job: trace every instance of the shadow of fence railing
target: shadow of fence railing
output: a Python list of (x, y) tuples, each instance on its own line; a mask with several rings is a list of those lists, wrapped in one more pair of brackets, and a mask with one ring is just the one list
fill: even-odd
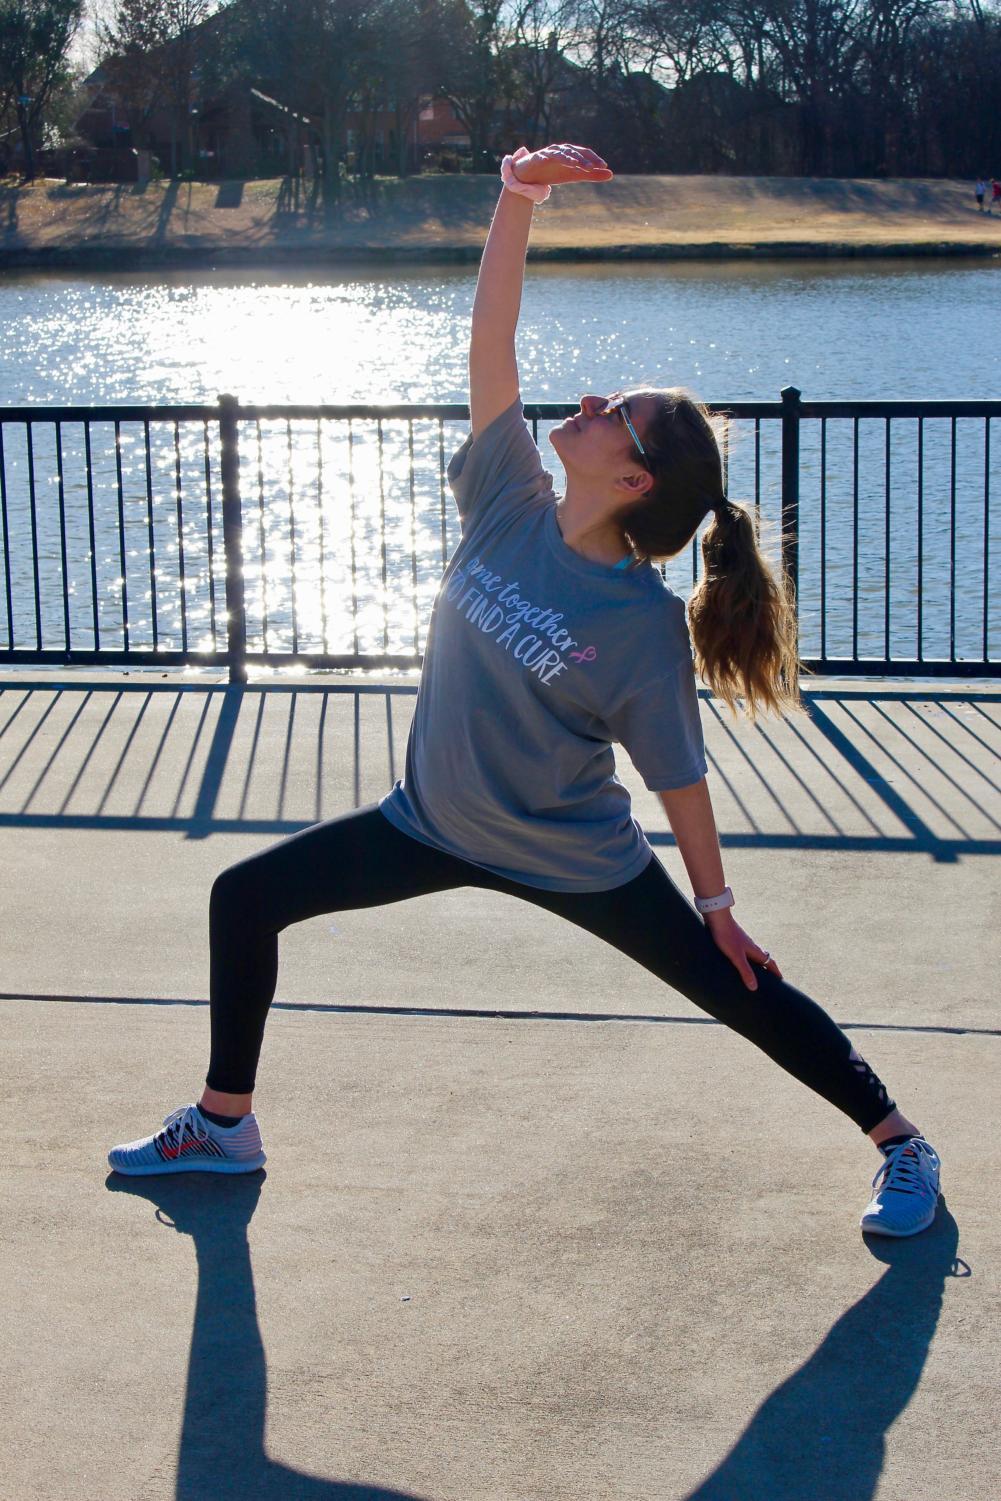
[[(235, 686), (121, 681), (97, 684), (13, 679), (0, 683), (0, 827), (177, 832), (194, 839), (227, 832), (279, 836), (379, 799), (401, 774), (417, 685), (357, 683)], [(937, 861), (1001, 853), (1001, 693), (983, 688), (807, 687), (805, 714), (782, 722), (735, 722), (709, 694), (700, 694), (714, 804), (724, 847), (923, 853)], [(657, 802), (624, 760), (622, 770), (654, 846), (672, 843)]]

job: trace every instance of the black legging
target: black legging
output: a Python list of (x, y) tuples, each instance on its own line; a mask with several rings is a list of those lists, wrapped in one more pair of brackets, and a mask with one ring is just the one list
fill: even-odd
[(851, 1048), (848, 1038), (814, 1001), (764, 968), (756, 967), (758, 989), (751, 993), (656, 858), (634, 880), (611, 890), (589, 893), (550, 892), (507, 880), (402, 834), (373, 806), (308, 828), (222, 872), (213, 885), (210, 910), (211, 964), (211, 1060), (206, 1082), (215, 1090), (245, 1094), (253, 1090), (267, 1014), (277, 983), (278, 933), (293, 923), (325, 913), (383, 905), (424, 894), (470, 885), (519, 897), (567, 919), (621, 950), (717, 1019), (750, 1040), (787, 1071), (837, 1107), (868, 1132), (895, 1107), (881, 1082)]

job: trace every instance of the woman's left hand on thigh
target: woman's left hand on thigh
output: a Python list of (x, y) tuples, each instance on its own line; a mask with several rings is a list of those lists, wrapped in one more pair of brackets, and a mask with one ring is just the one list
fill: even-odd
[(754, 991), (757, 987), (757, 980), (751, 967), (752, 963), (767, 969), (781, 979), (782, 973), (777, 963), (770, 953), (755, 942), (736, 922), (732, 915), (732, 910), (728, 908), (706, 914), (703, 919), (717, 946), (733, 964), (747, 988)]

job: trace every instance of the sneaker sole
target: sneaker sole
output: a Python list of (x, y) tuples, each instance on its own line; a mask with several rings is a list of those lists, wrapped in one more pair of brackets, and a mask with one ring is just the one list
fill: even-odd
[(921, 1232), (932, 1224), (935, 1218), (937, 1207), (937, 1202), (926, 1218), (914, 1226), (906, 1229), (897, 1229), (891, 1228), (884, 1222), (876, 1221), (870, 1224), (863, 1218), (860, 1222), (860, 1227), (864, 1233), (893, 1238), (906, 1238)]
[(266, 1161), (266, 1156), (263, 1152), (256, 1158), (240, 1162), (232, 1161), (183, 1159), (176, 1161), (166, 1161), (153, 1165), (123, 1165), (115, 1163), (109, 1155), (108, 1160), (112, 1170), (126, 1176), (142, 1176), (172, 1174), (183, 1172), (207, 1172), (227, 1174), (238, 1174), (256, 1171), (263, 1167)]

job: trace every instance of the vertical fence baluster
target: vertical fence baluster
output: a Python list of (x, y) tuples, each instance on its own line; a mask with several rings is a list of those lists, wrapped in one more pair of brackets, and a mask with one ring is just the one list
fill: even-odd
[[(722, 418), (722, 438), (723, 442), (722, 461), (723, 494), (728, 496), (730, 483), (730, 458), (731, 424), (729, 413), (723, 413)], [(698, 538), (697, 534), (693, 539), (693, 567), (697, 562), (697, 544)], [(693, 576), (693, 583), (697, 580)]]
[(827, 418), (822, 416), (821, 421), (820, 497), (820, 579), (821, 601), (821, 660), (827, 659), (826, 609), (826, 522), (826, 464)]
[(121, 596), (124, 651), (128, 652), (130, 645), (127, 581), (127, 559), (126, 544), (120, 421), (116, 419), (114, 425), (119, 539), (121, 578)]
[(94, 640), (94, 651), (100, 651), (100, 636), (96, 541), (90, 424), (86, 419), (83, 425), (84, 435), (88, 520), (91, 572), (92, 604)]
[(890, 417), (885, 417), (884, 422), (884, 449), (885, 551), (884, 604), (884, 658), (888, 663), (890, 659), (891, 580), (891, 552), (892, 542), (891, 519), (891, 438)]
[(61, 425), (57, 419), (55, 426), (55, 438), (57, 469), (58, 506), (63, 587), (63, 607), (65, 648), (68, 652), (72, 648), (69, 602), (70, 593), (68, 567), (66, 528), (64, 472)]
[(356, 508), (354, 484), (354, 431), (352, 422), (349, 418), (348, 429), (349, 477), (349, 534), (352, 592), (352, 619), (354, 651), (356, 657), (359, 653), (357, 574), (356, 536)]
[(260, 560), (260, 578), (262, 621), (262, 649), (266, 654), (268, 650), (268, 608), (267, 585), (267, 557), (266, 546), (263, 459), (261, 423), (260, 419), (256, 419), (257, 475), (258, 479), (258, 521)]
[(3, 424), (0, 422), (0, 521), (2, 528), (4, 559), (4, 578), (8, 633), (7, 650), (14, 650), (14, 627), (12, 603), (11, 569), (10, 564), (10, 543), (7, 500), (6, 466), (3, 436)]
[(242, 516), (237, 398), (225, 393), (219, 397), (220, 467), (222, 499), (227, 619), (227, 651), (230, 683), (245, 683), (247, 679), (247, 656)]
[(179, 425), (176, 419), (173, 425), (175, 491), (176, 516), (178, 543), (178, 559), (181, 617), (181, 631), (182, 651), (187, 654), (188, 646), (185, 560), (180, 450), (179, 435)]
[(419, 651), (418, 569), (417, 564), (417, 536), (413, 418), (408, 423), (409, 487), (410, 509), (410, 541), (413, 613), (413, 647), (415, 656)]
[(857, 660), (858, 656), (859, 575), (859, 417), (853, 418), (853, 523), (852, 536), (853, 558), (853, 602), (852, 657)]
[(923, 461), (924, 429), (923, 418), (918, 417), (918, 445), (917, 532), (917, 661), (923, 662), (923, 481)]
[(213, 653), (218, 652), (214, 551), (211, 464), (207, 420), (203, 424), (203, 448), (206, 512), (207, 561), (208, 577), (210, 617), (210, 635)]
[(292, 656), (298, 655), (298, 625), (295, 524), (294, 513), (294, 485), (293, 452), (291, 419), (286, 419), (286, 426), (290, 539), (292, 636)]
[(801, 394), (797, 388), (790, 386), (781, 390), (782, 408), (782, 423), (781, 538), (783, 567), (798, 609), (800, 436)]
[(150, 583), (151, 617), (154, 653), (158, 647), (158, 601), (153, 494), (150, 430), (149, 420), (143, 423), (144, 433), (144, 452), (146, 493), (148, 566)]
[(957, 444), (957, 421), (954, 415), (951, 420), (950, 468), (950, 661), (956, 662), (956, 610), (955, 606), (956, 584), (956, 466)]
[(36, 649), (42, 650), (42, 627), (40, 601), (39, 548), (38, 541), (34, 460), (33, 426), (30, 420), (26, 425), (27, 455), (27, 465), (31, 532), (32, 538), (34, 599), (36, 628)]
[(321, 421), (317, 417), (316, 430), (317, 464), (316, 473), (316, 497), (318, 526), (319, 578), (322, 650), (326, 653), (329, 649), (328, 634), (328, 623), (325, 588), (325, 550), (324, 535), (323, 450)]
[(377, 426), (379, 481), (381, 574), (382, 582), (383, 640), (383, 651), (388, 652), (389, 633), (388, 624), (388, 581), (384, 469), (384, 439), (382, 419), (378, 419)]
[(990, 494), (990, 416), (985, 421), (984, 466), (984, 524), (983, 547), (983, 643), (982, 647), (983, 661), (987, 663), (989, 642), (988, 617), (989, 586)]

